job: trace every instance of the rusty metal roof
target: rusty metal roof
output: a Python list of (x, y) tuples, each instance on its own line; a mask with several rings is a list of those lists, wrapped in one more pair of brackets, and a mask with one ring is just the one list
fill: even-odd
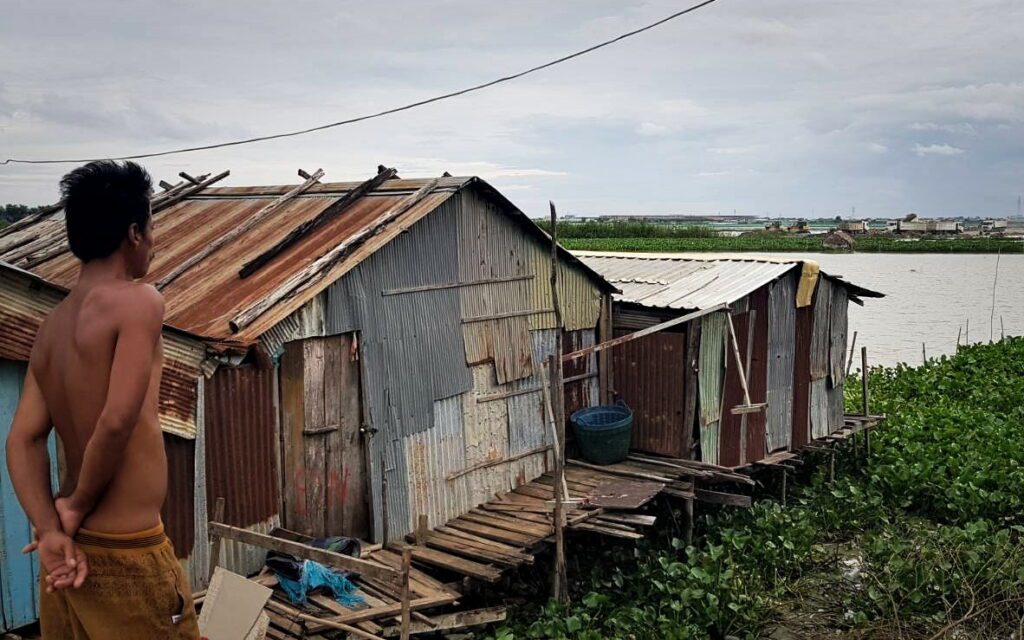
[[(312, 219), (362, 184), (357, 182), (315, 184), (296, 197), (281, 198), (297, 185), (250, 187), (207, 187), (155, 213), (156, 237), (155, 257), (145, 281), (156, 283), (196, 256), (202, 258), (162, 288), (166, 300), (166, 324), (202, 337), (222, 348), (242, 348), (252, 344), (263, 334), (400, 233), (438, 207), (458, 191), (473, 183), (499, 201), (528, 234), (547, 239), (547, 235), (494, 189), (478, 178), (444, 176), (424, 195), (410, 205), (411, 195), (435, 181), (426, 179), (389, 179), (353, 202), (338, 215), (300, 237), (248, 277), (240, 278), (240, 268), (278, 243), (296, 227)], [(0, 260), (28, 270), (50, 283), (69, 289), (78, 277), (79, 261), (67, 250), (61, 210), (0, 233)], [(313, 277), (307, 278), (234, 332), (230, 323), (242, 313), (278, 294), (317, 261), (351, 240), (352, 246)], [(275, 209), (235, 239), (211, 252), (206, 249), (274, 202), (280, 202)], [(561, 257), (582, 269), (607, 292), (615, 288), (561, 247)], [(398, 208), (401, 213), (380, 225), (382, 215)]]
[[(747, 254), (688, 254), (596, 252), (574, 251), (577, 257), (623, 291), (614, 297), (617, 301), (668, 309), (699, 310), (723, 303), (730, 304), (743, 298), (762, 286), (801, 266), (803, 261), (796, 259), (752, 256)], [(832, 280), (842, 282), (856, 295), (867, 297), (879, 297), (883, 295), (824, 274)]]

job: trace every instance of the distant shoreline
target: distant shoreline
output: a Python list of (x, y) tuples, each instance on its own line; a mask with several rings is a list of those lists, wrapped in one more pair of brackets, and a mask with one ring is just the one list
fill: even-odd
[(559, 242), (570, 250), (641, 252), (680, 252), (843, 253), (892, 253), (991, 254), (997, 253), (1024, 254), (1024, 240), (1007, 238), (979, 237), (904, 239), (878, 236), (854, 237), (854, 249), (839, 249), (823, 246), (823, 236), (767, 235), (754, 236), (673, 238), (659, 237), (613, 237), (583, 238), (577, 237), (559, 238)]

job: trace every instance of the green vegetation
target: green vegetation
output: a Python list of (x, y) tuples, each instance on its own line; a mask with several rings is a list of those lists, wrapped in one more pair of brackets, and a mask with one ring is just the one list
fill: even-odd
[[(824, 248), (822, 244), (823, 236), (818, 235), (760, 232), (750, 232), (742, 236), (724, 236), (709, 226), (682, 226), (641, 222), (558, 222), (559, 241), (570, 250), (645, 252), (829, 252), (845, 250)], [(890, 236), (855, 236), (855, 252), (918, 253), (1024, 253), (1024, 241), (994, 237), (902, 238)], [(546, 231), (550, 231), (550, 222), (542, 220), (537, 223)]]
[[(783, 234), (754, 234), (735, 237), (716, 236), (706, 237), (592, 237), (560, 236), (559, 241), (570, 250), (645, 252), (824, 252), (846, 251), (822, 247), (822, 236)], [(855, 237), (855, 252), (875, 253), (1024, 253), (1024, 242), (1012, 239), (985, 237), (905, 240), (887, 236)]]
[[(1001, 343), (963, 348), (957, 356), (933, 361), (922, 367), (877, 368), (871, 371), (872, 409), (890, 417), (874, 436), (872, 458), (858, 462), (850, 449), (840, 453), (837, 480), (829, 482), (818, 464), (801, 471), (800, 486), (785, 507), (770, 499), (757, 500), (751, 510), (720, 511), (702, 516), (699, 543), (687, 548), (669, 533), (636, 549), (618, 545), (571, 543), (570, 568), (575, 589), (570, 606), (526, 604), (516, 612), (510, 624), (493, 630), (493, 639), (560, 638), (757, 638), (931, 638), (948, 631), (957, 638), (1009, 638), (1024, 625), (1024, 338), (1011, 338)], [(533, 593), (545, 591), (546, 571), (531, 571)], [(847, 385), (850, 407), (859, 406), (859, 385), (855, 378)]]
[(0, 209), (0, 228), (6, 224), (16, 221), (25, 216), (37, 210), (39, 207), (30, 207), (25, 205), (15, 204), (5, 204)]

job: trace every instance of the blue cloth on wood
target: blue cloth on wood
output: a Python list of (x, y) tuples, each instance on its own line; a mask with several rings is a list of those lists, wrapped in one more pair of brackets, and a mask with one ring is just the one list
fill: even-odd
[(319, 588), (328, 588), (336, 601), (345, 606), (350, 607), (366, 603), (360, 595), (353, 593), (357, 587), (343, 575), (315, 561), (304, 560), (299, 567), (299, 580), (294, 580), (275, 570), (279, 584), (293, 604), (303, 605), (307, 604), (307, 594)]

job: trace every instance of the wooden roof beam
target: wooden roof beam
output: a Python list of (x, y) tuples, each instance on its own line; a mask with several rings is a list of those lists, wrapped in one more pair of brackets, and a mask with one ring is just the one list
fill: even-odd
[(341, 214), (356, 202), (376, 189), (385, 182), (396, 176), (396, 169), (383, 167), (381, 164), (377, 175), (370, 179), (365, 181), (325, 209), (315, 217), (297, 226), (281, 240), (252, 260), (243, 265), (238, 276), (243, 279), (251, 275), (311, 232)]

